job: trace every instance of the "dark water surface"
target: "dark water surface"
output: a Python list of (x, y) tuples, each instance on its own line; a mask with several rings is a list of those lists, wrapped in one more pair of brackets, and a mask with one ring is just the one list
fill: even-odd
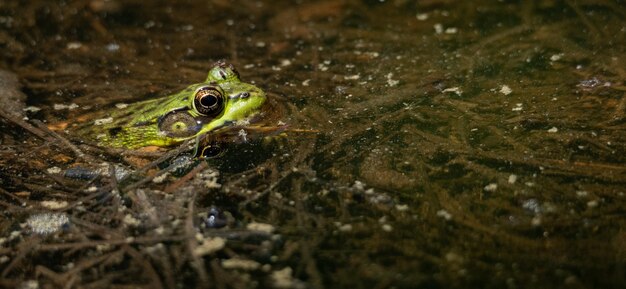
[[(0, 5), (0, 59), (3, 112), (0, 122), (0, 287), (37, 286), (46, 288), (621, 288), (626, 281), (626, 1), (458, 1), (440, 0), (418, 1), (92, 1), (3, 1)], [(245, 81), (255, 83), (285, 107), (284, 123), (297, 130), (266, 145), (235, 145), (182, 178), (171, 174), (153, 181), (158, 169), (144, 170), (120, 183), (105, 174), (140, 167), (149, 161), (93, 152), (62, 130), (48, 131), (59, 123), (73, 123), (80, 116), (126, 103), (166, 95), (204, 79), (212, 64), (221, 58), (235, 65)], [(69, 179), (62, 175), (69, 169), (90, 180)]]

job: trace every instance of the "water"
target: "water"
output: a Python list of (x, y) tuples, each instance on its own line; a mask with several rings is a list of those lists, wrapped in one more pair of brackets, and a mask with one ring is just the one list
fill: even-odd
[[(626, 4), (622, 1), (431, 1), (312, 1), (282, 2), (174, 1), (157, 3), (102, 1), (86, 1), (71, 3), (0, 3), (1, 66), (20, 77), (28, 104), (42, 109), (27, 116), (54, 124), (114, 104), (165, 95), (202, 79), (213, 62), (223, 58), (237, 66), (244, 81), (253, 82), (285, 105), (288, 126), (310, 132), (290, 133), (264, 147), (244, 146), (231, 148), (186, 181), (170, 176), (160, 183), (149, 182), (127, 192), (105, 177), (90, 183), (60, 179), (45, 173), (51, 167), (68, 168), (87, 161), (33, 137), (15, 132), (15, 126), (3, 120), (1, 171), (3, 218), (2, 284), (13, 285), (29, 280), (60, 285), (70, 276), (81, 276), (77, 284), (105, 287), (120, 283), (151, 287), (202, 287), (387, 288), (615, 288), (624, 283), (626, 252), (624, 212), (626, 174), (625, 83)], [(18, 226), (50, 199), (66, 201), (72, 225), (53, 238), (42, 238)], [(226, 217), (227, 229), (204, 228), (203, 224), (216, 207)], [(32, 242), (43, 245), (31, 254), (20, 256)], [(217, 237), (227, 240), (223, 248), (206, 251), (214, 244)], [(98, 256), (99, 267), (86, 262), (86, 256)], [(258, 230), (254, 223), (270, 224), (271, 230)]]

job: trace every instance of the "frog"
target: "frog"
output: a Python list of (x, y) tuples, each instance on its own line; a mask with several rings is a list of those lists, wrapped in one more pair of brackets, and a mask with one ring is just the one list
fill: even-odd
[(254, 136), (277, 133), (284, 129), (285, 125), (270, 126), (259, 124), (264, 119), (275, 112), (276, 106), (271, 104), (266, 93), (255, 85), (241, 81), (240, 75), (233, 65), (219, 60), (209, 71), (207, 77), (203, 82), (192, 84), (174, 94), (121, 106), (114, 110), (104, 113), (104, 117), (78, 127), (77, 134), (81, 137), (94, 142), (100, 146), (109, 148), (132, 149), (155, 146), (162, 148), (173, 147), (191, 139), (196, 139), (195, 156), (201, 156), (214, 149), (216, 143), (235, 142), (247, 142)]

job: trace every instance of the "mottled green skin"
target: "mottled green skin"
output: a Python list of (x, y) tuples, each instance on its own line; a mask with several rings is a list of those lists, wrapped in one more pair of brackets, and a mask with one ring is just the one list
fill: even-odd
[[(233, 67), (222, 62), (218, 62), (209, 72), (207, 78), (204, 82), (191, 85), (178, 93), (164, 97), (131, 104), (122, 109), (118, 109), (106, 114), (102, 118), (112, 117), (112, 121), (98, 125), (94, 122), (89, 123), (78, 130), (78, 134), (82, 136), (97, 142), (101, 146), (133, 149), (148, 146), (166, 147), (178, 144), (188, 139), (203, 135), (235, 125), (249, 124), (259, 118), (266, 100), (266, 95), (262, 90), (253, 85), (241, 81), (238, 74)], [(209, 117), (201, 115), (194, 107), (193, 103), (196, 90), (200, 87), (208, 85), (219, 86), (223, 92), (224, 98), (224, 109), (217, 115)], [(172, 111), (176, 113), (187, 113), (195, 119), (197, 125), (190, 129), (190, 134), (183, 137), (174, 137), (159, 128), (159, 120)], [(246, 97), (237, 97), (247, 92)]]

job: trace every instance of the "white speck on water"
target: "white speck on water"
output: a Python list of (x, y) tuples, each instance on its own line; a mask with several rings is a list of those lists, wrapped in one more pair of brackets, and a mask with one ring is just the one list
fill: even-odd
[(65, 110), (63, 109), (71, 110), (75, 109), (79, 107), (77, 104), (71, 103), (73, 104), (68, 105), (64, 104), (54, 104), (53, 107), (54, 110)]
[(498, 186), (496, 183), (491, 183), (489, 184), (484, 187), (484, 191), (489, 192), (495, 192), (497, 190)]
[(282, 58), (281, 63), (280, 65), (284, 67), (287, 66), (291, 65), (293, 63), (288, 59), (283, 59)]
[(508, 179), (508, 183), (510, 184), (514, 184), (517, 180), (518, 177), (516, 176), (518, 175), (512, 174), (510, 175), (509, 175)]
[(440, 23), (436, 23), (436, 25), (435, 23), (433, 27), (434, 29), (436, 34), (440, 34), (443, 33), (444, 29), (443, 31), (443, 25)]
[(246, 64), (245, 66), (244, 64), (244, 69), (250, 69), (255, 67), (255, 64)]
[(105, 46), (105, 49), (110, 52), (116, 52), (120, 49), (120, 45), (115, 43), (110, 43)]
[(458, 31), (459, 30), (455, 27), (450, 27), (446, 29), (445, 32), (447, 34), (456, 34)]
[(361, 77), (360, 76), (359, 74), (354, 74), (356, 75), (348, 75), (344, 76), (344, 79), (347, 80), (357, 80)]
[(240, 129), (238, 132), (238, 136), (241, 137), (244, 142), (245, 142), (249, 141), (247, 139), (247, 133), (244, 129)]
[(578, 191), (576, 193), (577, 197), (584, 197), (588, 196), (588, 192), (583, 190)]
[(451, 220), (452, 219), (452, 215), (447, 211), (443, 209), (439, 210), (436, 213), (437, 216), (443, 218), (447, 221)]
[(401, 211), (407, 211), (409, 208), (409, 206), (405, 204), (399, 204), (395, 205), (396, 210)]
[(555, 54), (550, 57), (550, 60), (553, 61), (557, 61), (561, 59), (564, 55), (563, 53), (558, 53), (560, 54)]
[(58, 174), (62, 172), (61, 168), (54, 166), (55, 167), (51, 167), (46, 170), (48, 172), (46, 173), (53, 174)]
[(126, 214), (123, 219), (123, 223), (128, 226), (135, 227), (139, 227), (137, 226), (141, 225), (141, 221), (136, 218), (130, 214)]
[(232, 19), (228, 19), (227, 18), (226, 23), (228, 26), (233, 26), (234, 24), (234, 20)]
[(266, 43), (261, 41), (259, 41), (255, 43), (256, 47), (262, 48), (266, 46)]
[(41, 206), (46, 208), (55, 210), (62, 209), (68, 206), (68, 202), (66, 201), (41, 201), (40, 204)]
[(327, 71), (329, 69), (327, 65), (323, 63), (319, 63), (318, 65), (318, 69), (321, 71)]
[(594, 208), (598, 206), (599, 204), (598, 200), (592, 200), (588, 202), (587, 201), (587, 206), (590, 208)]
[(107, 117), (109, 118), (97, 119), (94, 121), (94, 125), (100, 125), (109, 124), (113, 122), (113, 118), (111, 117)]
[(78, 49), (82, 47), (82, 43), (78, 42), (71, 42), (67, 44), (66, 48), (71, 50)]
[(124, 103), (119, 103), (115, 104), (115, 107), (119, 109), (123, 109), (128, 107), (128, 104)]
[(235, 258), (231, 258), (233, 259), (226, 259), (221, 261), (222, 267), (225, 269), (238, 269), (246, 271), (251, 271), (256, 270), (261, 267), (261, 264), (255, 261), (251, 260)]
[(0, 264), (8, 262), (11, 259), (7, 256), (4, 256), (4, 255), (0, 257)]
[(352, 231), (353, 227), (351, 224), (343, 224), (338, 222), (334, 224), (338, 227), (339, 231), (343, 232), (347, 232)]
[(357, 190), (362, 191), (364, 190), (365, 186), (365, 184), (363, 182), (356, 180), (353, 185), (352, 187)]
[(169, 173), (164, 173), (162, 174), (157, 176), (152, 179), (152, 182), (156, 184), (158, 184), (162, 183), (166, 180), (169, 175)]
[(292, 276), (292, 268), (286, 266), (286, 268), (272, 272), (271, 275), (272, 284), (274, 288), (284, 289), (289, 288), (294, 288), (298, 289), (301, 288), (305, 288), (304, 284), (300, 280), (296, 279)]
[(312, 79), (307, 79), (302, 82), (302, 86), (309, 86), (309, 84), (311, 80)]
[(512, 89), (507, 85), (502, 85), (499, 91), (501, 93), (505, 95), (508, 95), (512, 93)]
[(534, 216), (531, 220), (531, 225), (536, 227), (541, 225), (542, 221), (542, 220), (541, 216)]
[(216, 237), (214, 238), (207, 238), (202, 240), (201, 244), (200, 244), (193, 250), (193, 254), (198, 257), (199, 257), (213, 253), (218, 251), (224, 248), (227, 240), (220, 237)]
[(37, 112), (41, 110), (41, 108), (34, 106), (29, 106), (25, 108), (22, 110), (26, 112), (30, 112), (34, 113)]
[(554, 133), (558, 132), (558, 128), (554, 127), (551, 128), (546, 131), (550, 133)]
[(16, 287), (19, 289), (38, 289), (40, 288), (39, 284), (37, 280), (28, 280), (18, 284), (20, 285)]
[(393, 227), (390, 225), (388, 224), (384, 224), (381, 226), (383, 231), (388, 232), (389, 232), (393, 231)]
[(388, 73), (386, 77), (387, 79), (387, 83), (389, 87), (393, 87), (399, 84), (399, 80), (396, 80), (392, 79), (393, 75), (393, 73)]
[(447, 93), (454, 93), (461, 97), (462, 93), (462, 90), (458, 87), (454, 87), (450, 88), (447, 88), (442, 91), (442, 92)]
[(536, 214), (537, 214), (541, 213), (541, 206), (538, 200), (534, 199), (530, 199), (523, 202), (522, 205), (523, 208)]
[(419, 13), (421, 14), (417, 14), (416, 17), (418, 20), (423, 21), (427, 20), (429, 17), (428, 13)]
[(517, 102), (516, 107), (512, 108), (512, 111), (522, 111), (523, 109), (522, 105), (523, 105), (522, 103), (518, 103)]
[(264, 232), (270, 234), (274, 232), (275, 231), (275, 227), (269, 224), (253, 222), (248, 224), (247, 224), (246, 228), (249, 230), (258, 231)]

